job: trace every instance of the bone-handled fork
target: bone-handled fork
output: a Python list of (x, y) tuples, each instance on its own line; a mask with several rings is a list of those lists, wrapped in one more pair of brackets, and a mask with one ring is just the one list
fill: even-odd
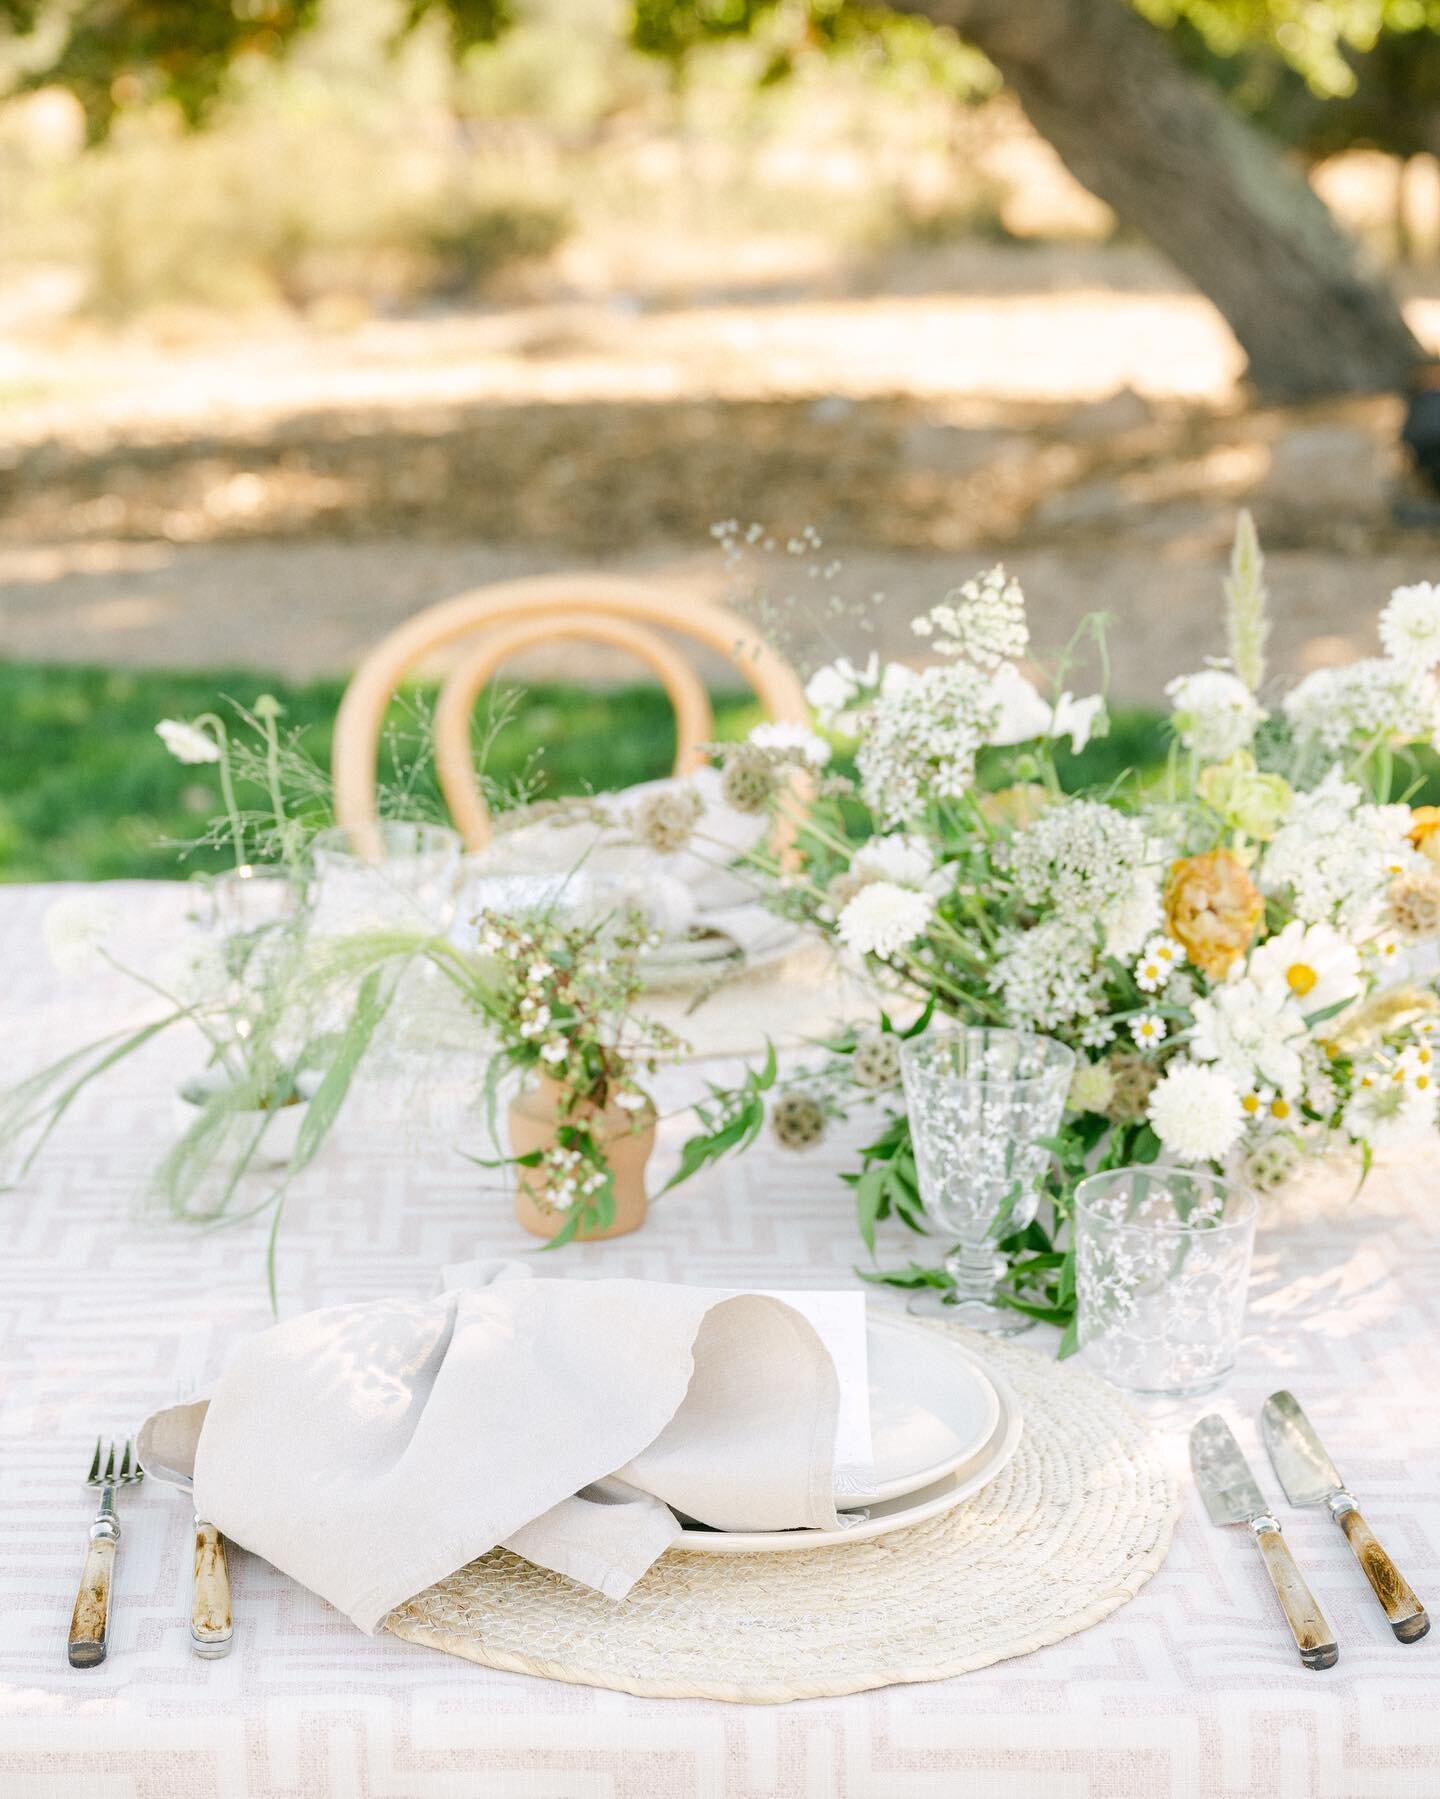
[(112, 1441), (102, 1466), (102, 1440), (98, 1438), (85, 1485), (101, 1489), (100, 1505), (89, 1532), (89, 1541), (69, 1632), (68, 1657), (71, 1667), (87, 1668), (99, 1665), (107, 1655), (114, 1563), (120, 1532), (115, 1507), (118, 1486), (142, 1481), (144, 1473), (134, 1455), (132, 1442), (127, 1438), (117, 1461), (117, 1445)]

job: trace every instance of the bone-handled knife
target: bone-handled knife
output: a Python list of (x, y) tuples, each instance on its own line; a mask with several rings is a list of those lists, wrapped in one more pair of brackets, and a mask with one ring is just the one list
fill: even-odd
[(1325, 1505), (1345, 1536), (1396, 1636), (1403, 1644), (1419, 1641), (1431, 1626), (1425, 1608), (1370, 1529), (1303, 1410), (1289, 1391), (1273, 1393), (1262, 1406), (1262, 1431), (1273, 1467), (1292, 1506)]
[(1193, 1474), (1212, 1522), (1219, 1526), (1245, 1524), (1256, 1538), (1277, 1596), (1305, 1666), (1316, 1669), (1332, 1667), (1339, 1658), (1333, 1630), (1301, 1574), (1279, 1527), (1228, 1424), (1216, 1413), (1199, 1419), (1190, 1434), (1190, 1456)]

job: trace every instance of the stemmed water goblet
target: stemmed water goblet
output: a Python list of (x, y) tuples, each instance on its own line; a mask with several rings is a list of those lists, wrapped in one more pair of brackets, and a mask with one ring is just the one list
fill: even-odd
[(1050, 1155), (1046, 1142), (1059, 1128), (1075, 1063), (1074, 1052), (1051, 1037), (996, 1026), (942, 1030), (906, 1041), (902, 1048), (902, 1075), (922, 1201), (926, 1212), (958, 1240), (944, 1262), (953, 1286), (943, 1293), (933, 1288), (916, 1296), (909, 1308), (914, 1313), (943, 1316), (993, 1334), (1012, 1334), (1030, 1327), (1031, 1319), (997, 1302), (996, 1289), (1007, 1265), (998, 1241), (1033, 1221)]

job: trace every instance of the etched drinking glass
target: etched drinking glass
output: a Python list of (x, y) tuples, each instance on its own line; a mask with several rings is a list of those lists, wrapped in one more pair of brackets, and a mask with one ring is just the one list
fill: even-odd
[(324, 936), (388, 929), (426, 933), (444, 933), (453, 919), (461, 873), (462, 842), (456, 833), (445, 826), (386, 820), (355, 834), (343, 826), (319, 831), (312, 843), (313, 877), (311, 895), (314, 931)]
[(949, 1291), (928, 1290), (911, 1301), (910, 1311), (943, 1316), (993, 1334), (1011, 1334), (1029, 1328), (1031, 1320), (996, 1301), (996, 1286), (1008, 1266), (997, 1242), (1033, 1221), (1051, 1151), (1044, 1144), (1059, 1128), (1075, 1063), (1074, 1051), (1049, 1037), (1007, 1029), (978, 1027), (936, 1032), (906, 1041), (902, 1048), (902, 1074), (922, 1201), (926, 1212), (958, 1240), (944, 1263), (954, 1285)]
[(1112, 1384), (1140, 1393), (1178, 1397), (1206, 1393), (1222, 1383), (1233, 1367), (1243, 1326), (1257, 1208), (1256, 1196), (1245, 1186), (1204, 1171), (1141, 1165), (1094, 1175), (1077, 1185), (1074, 1206), (1078, 1337), (1088, 1362)]

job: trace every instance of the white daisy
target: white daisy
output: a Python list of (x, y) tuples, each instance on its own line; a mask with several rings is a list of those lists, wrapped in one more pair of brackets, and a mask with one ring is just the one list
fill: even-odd
[(1362, 989), (1361, 957), (1354, 945), (1329, 925), (1294, 921), (1252, 953), (1248, 965), (1249, 978), (1261, 987), (1275, 986), (1294, 998), (1304, 1016), (1309, 1017), (1358, 996)]
[(1227, 1154), (1242, 1132), (1244, 1117), (1236, 1087), (1221, 1074), (1185, 1061), (1173, 1062), (1151, 1094), (1146, 1114), (1166, 1150), (1183, 1162), (1194, 1163), (1218, 1160)]
[(1132, 1021), (1130, 1028), (1131, 1034), (1138, 1048), (1147, 1052), (1156, 1049), (1164, 1040), (1167, 1034), (1167, 1026), (1165, 1020), (1157, 1014), (1151, 1013), (1141, 1015)]
[(837, 933), (848, 948), (859, 955), (872, 954), (884, 959), (896, 954), (925, 930), (933, 913), (935, 902), (930, 896), (888, 881), (871, 881), (848, 902), (839, 915)]
[(216, 741), (206, 732), (186, 722), (170, 719), (161, 719), (154, 728), (169, 752), (179, 761), (188, 765), (215, 763), (221, 759), (220, 749)]

